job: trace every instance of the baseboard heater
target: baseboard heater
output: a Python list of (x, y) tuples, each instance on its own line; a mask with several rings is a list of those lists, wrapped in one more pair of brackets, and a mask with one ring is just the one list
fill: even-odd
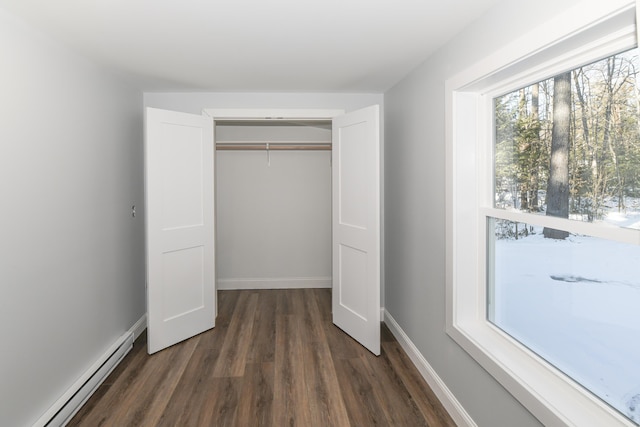
[(133, 332), (129, 331), (121, 337), (99, 358), (67, 391), (34, 425), (34, 427), (61, 427), (67, 424), (71, 419), (124, 357), (133, 348), (134, 336)]

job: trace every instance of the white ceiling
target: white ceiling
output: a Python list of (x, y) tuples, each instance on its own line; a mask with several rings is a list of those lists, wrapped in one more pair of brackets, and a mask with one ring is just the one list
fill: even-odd
[(382, 92), (391, 87), (433, 52), (500, 0), (129, 0), (0, 0), (0, 6), (93, 59), (131, 75), (143, 91), (296, 91)]

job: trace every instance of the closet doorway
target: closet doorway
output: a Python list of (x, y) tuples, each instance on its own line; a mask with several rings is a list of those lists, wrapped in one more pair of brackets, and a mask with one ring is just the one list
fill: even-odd
[(216, 188), (216, 269), (218, 290), (239, 289), (331, 288), (331, 120), (272, 120), (215, 120), (216, 162), (215, 166)]
[[(332, 287), (333, 322), (375, 354), (380, 352), (380, 152), (379, 106), (373, 106), (344, 114), (334, 110), (205, 110), (202, 116), (150, 108), (146, 110), (145, 155), (145, 185), (146, 189), (148, 352), (153, 353), (215, 326), (216, 300), (216, 261), (222, 287), (251, 287), (251, 280), (258, 287), (270, 287), (268, 281), (297, 280), (300, 285)], [(316, 174), (299, 173), (321, 193), (317, 199), (305, 194), (304, 180), (284, 174), (287, 169), (295, 171), (297, 167), (307, 169), (317, 168)], [(224, 163), (219, 164), (225, 180), (218, 188), (219, 204), (215, 207), (215, 144)], [(295, 188), (296, 201), (266, 190), (276, 182)], [(297, 212), (280, 222), (275, 221), (277, 203), (290, 205)], [(281, 272), (269, 278), (271, 265), (266, 261), (279, 251), (279, 267), (294, 274), (286, 276)], [(323, 222), (316, 231), (302, 218), (294, 225), (296, 217), (306, 213)], [(320, 236), (317, 249), (301, 257), (302, 245), (308, 248), (315, 242), (308, 242), (315, 233)], [(296, 257), (314, 276), (296, 276)], [(310, 157), (312, 150), (327, 155), (329, 171), (321, 172), (322, 156)], [(318, 178), (323, 175), (330, 178), (330, 214), (327, 205), (327, 182)], [(251, 243), (242, 243), (243, 234), (252, 238), (262, 248), (250, 248)], [(251, 225), (251, 217), (259, 218), (261, 214), (274, 220)], [(244, 198), (242, 202), (232, 199), (242, 191), (256, 199)], [(217, 237), (214, 222), (216, 208), (220, 214)], [(240, 165), (240, 151), (251, 164)], [(243, 268), (245, 277), (232, 277)], [(275, 230), (267, 228), (268, 222), (278, 224)], [(253, 265), (241, 259), (254, 256)], [(244, 245), (244, 255), (235, 249)], [(214, 250), (216, 238), (221, 246)]]

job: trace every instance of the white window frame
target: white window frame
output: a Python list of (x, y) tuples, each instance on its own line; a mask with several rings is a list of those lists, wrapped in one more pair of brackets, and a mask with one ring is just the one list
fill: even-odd
[(447, 239), (446, 283), (447, 287), (447, 333), (534, 415), (546, 426), (566, 425), (585, 426), (635, 426), (632, 422), (593, 395), (487, 320), (486, 249), (487, 217), (493, 217), (565, 230), (628, 243), (640, 244), (640, 231), (530, 214), (493, 209), (493, 98), (637, 45), (634, 0), (587, 0), (559, 15), (463, 72), (446, 81), (447, 177), (446, 181)]

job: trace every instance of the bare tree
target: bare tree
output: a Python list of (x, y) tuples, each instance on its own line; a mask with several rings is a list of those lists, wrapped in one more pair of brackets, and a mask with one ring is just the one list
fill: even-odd
[(539, 203), (538, 198), (539, 182), (540, 154), (542, 147), (540, 132), (541, 128), (539, 113), (539, 90), (540, 84), (536, 82), (532, 87), (532, 120), (535, 124), (535, 151), (533, 155), (533, 159), (529, 185), (530, 191), (530, 210), (535, 211), (539, 210), (538, 205)]
[[(571, 73), (567, 72), (554, 77), (553, 114), (553, 123), (549, 175), (546, 200), (547, 206), (546, 215), (564, 218), (568, 218), (569, 208), (569, 160), (570, 138), (571, 94)], [(564, 239), (568, 236), (568, 232), (545, 227), (543, 233), (545, 238)]]

